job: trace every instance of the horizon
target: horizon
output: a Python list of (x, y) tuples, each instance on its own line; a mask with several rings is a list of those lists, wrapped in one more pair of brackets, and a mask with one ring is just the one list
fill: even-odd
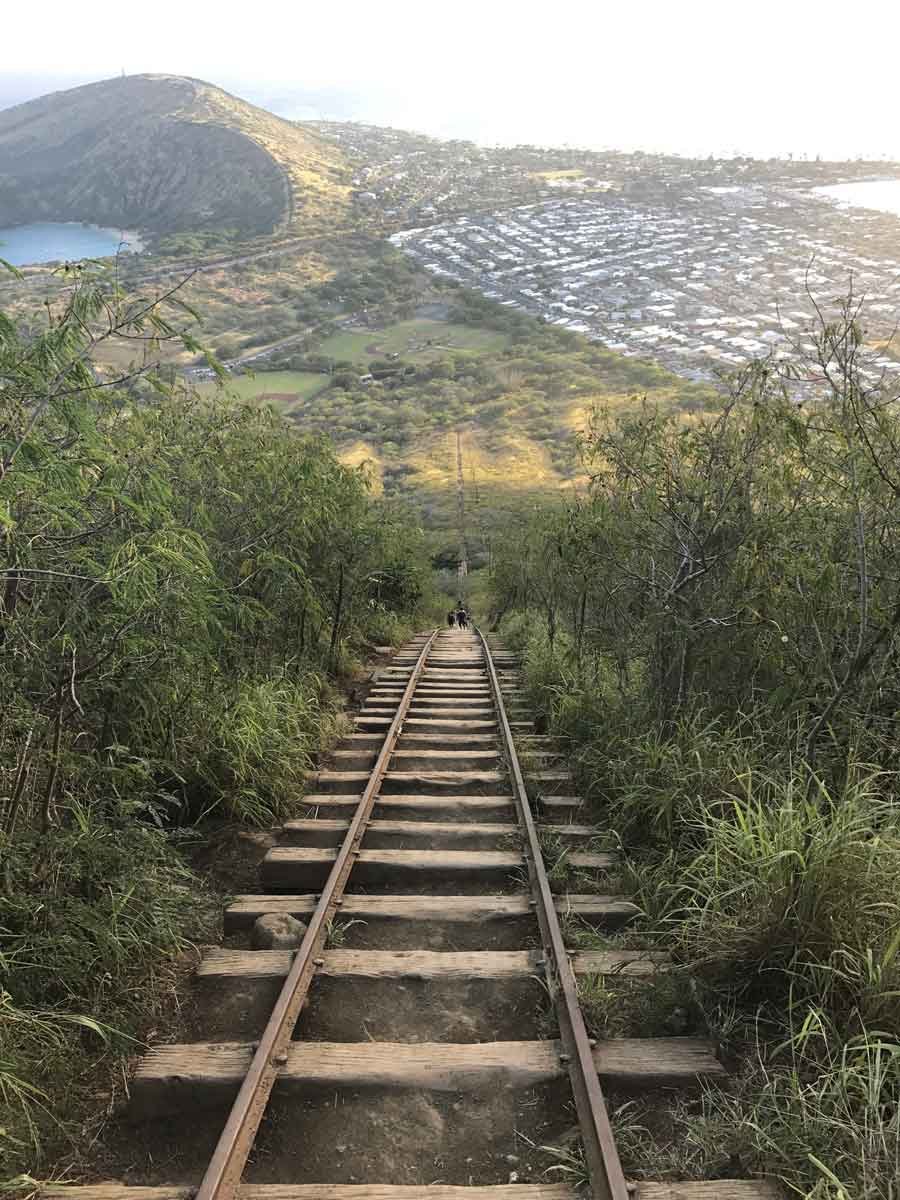
[[(768, 0), (736, 18), (738, 31), (709, 0), (693, 0), (675, 12), (657, 2), (640, 12), (602, 14), (572, 3), (560, 6), (552, 28), (540, 27), (507, 2), (484, 12), (467, 0), (457, 7), (452, 18), (424, 16), (407, 0), (395, 0), (388, 12), (373, 13), (357, 2), (343, 6), (340, 13), (285, 14), (270, 0), (260, 0), (255, 26), (235, 33), (209, 21), (219, 10), (204, 2), (186, 13), (170, 0), (161, 0), (155, 25), (127, 44), (118, 32), (120, 18), (108, 0), (95, 4), (90, 30), (58, 0), (52, 0), (49, 28), (45, 13), (13, 12), (11, 39), (20, 49), (16, 72), (0, 73), (0, 106), (7, 107), (50, 92), (114, 76), (150, 73), (188, 75), (205, 80), (288, 119), (352, 120), (491, 145), (527, 144), (724, 158), (740, 155), (838, 161), (900, 159), (900, 133), (893, 118), (891, 79), (892, 32), (900, 32), (900, 17), (883, 17), (869, 0), (857, 6), (858, 24), (837, 43), (826, 13), (801, 4), (788, 11)], [(271, 29), (278, 26), (284, 34), (272, 45)]]

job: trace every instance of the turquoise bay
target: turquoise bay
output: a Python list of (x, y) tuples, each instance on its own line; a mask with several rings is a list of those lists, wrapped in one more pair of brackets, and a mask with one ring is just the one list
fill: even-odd
[(62, 223), (38, 223), (0, 229), (0, 258), (16, 266), (57, 261), (69, 261), (114, 255), (121, 245), (124, 250), (138, 251), (142, 248), (140, 240), (135, 234), (112, 229), (72, 222)]

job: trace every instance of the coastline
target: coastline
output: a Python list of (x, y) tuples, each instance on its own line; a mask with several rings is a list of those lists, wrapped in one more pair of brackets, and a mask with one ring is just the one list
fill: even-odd
[(863, 180), (856, 180), (817, 186), (809, 190), (816, 196), (845, 209), (856, 208), (885, 213), (900, 217), (900, 179), (895, 176), (882, 176)]
[[(20, 223), (0, 228), (0, 257), (17, 267), (41, 267), (51, 263), (89, 258), (110, 258), (121, 252), (137, 254), (144, 252), (146, 244), (145, 236), (138, 230), (123, 230), (81, 221), (41, 221)], [(24, 231), (33, 231), (33, 241), (27, 237), (23, 241), (20, 233)], [(46, 250), (40, 248), (41, 239), (48, 243)], [(71, 246), (64, 245), (67, 239), (73, 241)]]

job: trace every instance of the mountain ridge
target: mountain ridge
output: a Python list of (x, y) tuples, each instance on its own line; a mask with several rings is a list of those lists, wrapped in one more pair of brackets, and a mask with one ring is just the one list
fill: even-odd
[(348, 204), (347, 169), (341, 152), (328, 142), (205, 81), (185, 76), (150, 74), (114, 78), (56, 92), (0, 111), (0, 224), (17, 224), (35, 220), (73, 220), (163, 232), (232, 226), (246, 233), (268, 233), (315, 221), (340, 219)]

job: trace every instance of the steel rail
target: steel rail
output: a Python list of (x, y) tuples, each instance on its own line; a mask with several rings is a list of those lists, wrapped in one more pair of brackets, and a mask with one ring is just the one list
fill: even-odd
[(424, 645), (415, 664), (364, 791), (291, 967), (244, 1078), (194, 1200), (234, 1200), (248, 1158), (278, 1073), (287, 1061), (287, 1047), (316, 969), (323, 962), (319, 957), (329, 921), (341, 903), (344, 890), (368, 823), (376, 796), (403, 725), (414, 692), (437, 634), (435, 629)]
[(594, 1200), (631, 1200), (619, 1157), (592, 1053), (592, 1043), (587, 1032), (578, 998), (576, 981), (563, 938), (536, 827), (505, 707), (499, 681), (487, 641), (480, 629), (475, 628), (482, 645), (516, 800), (520, 823), (526, 842), (525, 857), (542, 938), (545, 979), (556, 1008), (562, 1049), (561, 1060), (567, 1066), (575, 1101)]

